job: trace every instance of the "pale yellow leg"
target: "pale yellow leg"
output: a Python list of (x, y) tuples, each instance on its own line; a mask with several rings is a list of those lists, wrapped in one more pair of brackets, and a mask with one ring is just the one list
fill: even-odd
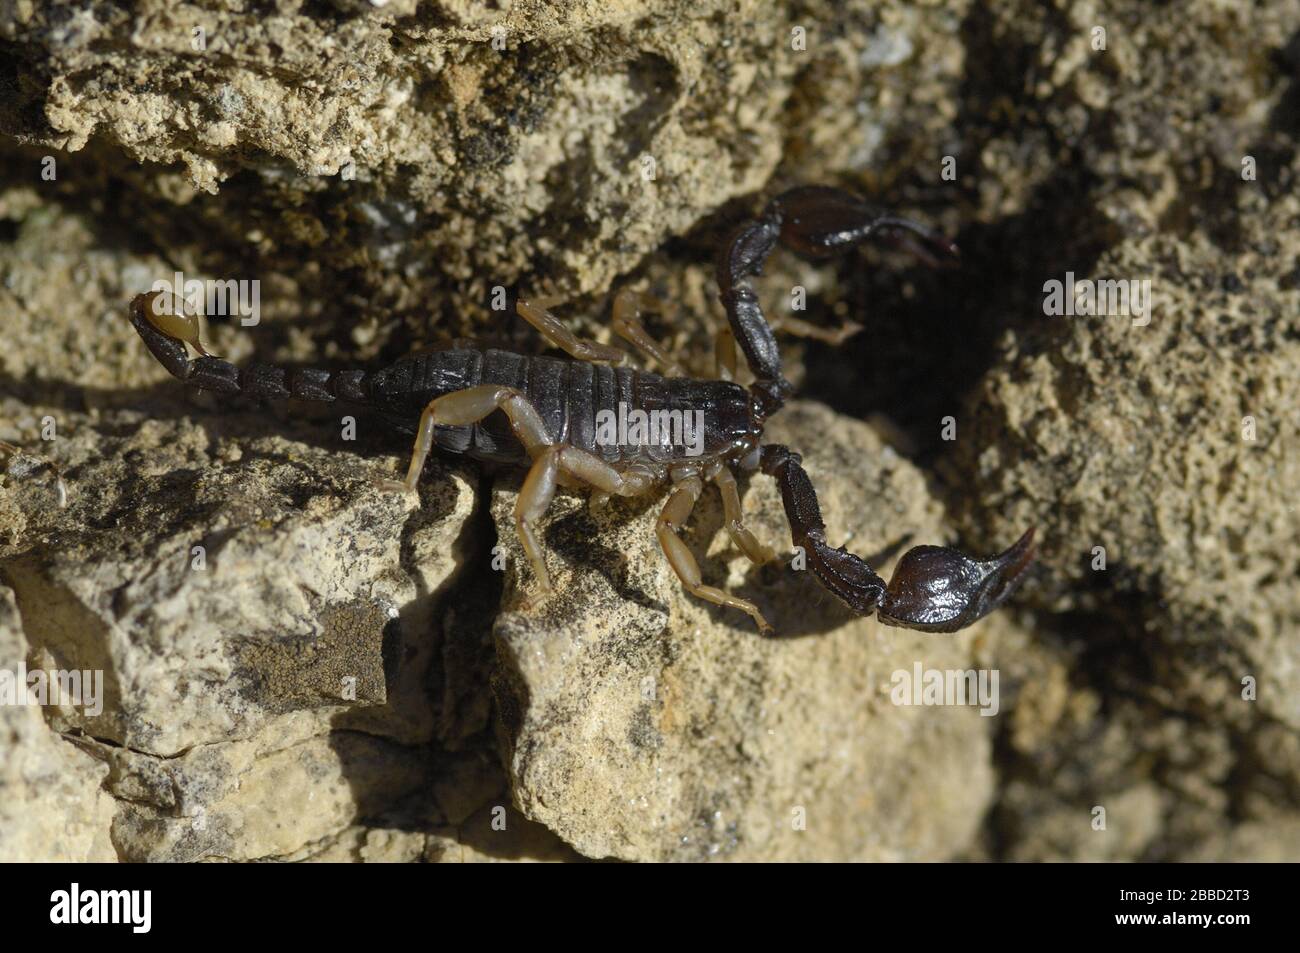
[(468, 388), (436, 398), (428, 404), (422, 414), (411, 459), (405, 479), (401, 481), (381, 481), (380, 488), (386, 491), (415, 492), (422, 469), (433, 444), (435, 425), (459, 426), (473, 424), (499, 409), (505, 412), (516, 435), (532, 458), (553, 442), (540, 416), (532, 405), (517, 389), (499, 385), (487, 384)]
[(559, 466), (566, 475), (573, 477), (607, 495), (626, 496), (638, 495), (648, 489), (654, 482), (650, 474), (635, 470), (618, 471), (596, 455), (568, 446), (562, 446), (560, 450)]
[(652, 481), (647, 474), (630, 471), (621, 473), (590, 453), (565, 445), (554, 445), (545, 448), (534, 462), (523, 484), (515, 508), (516, 527), (522, 545), (543, 590), (550, 591), (549, 577), (540, 545), (537, 540), (533, 525), (547, 510), (552, 500), (561, 474), (595, 488), (599, 494), (627, 496), (635, 495), (647, 489)]
[(697, 561), (678, 533), (692, 511), (702, 489), (702, 482), (698, 476), (689, 476), (677, 482), (657, 521), (656, 534), (667, 560), (688, 592), (700, 598), (718, 605), (742, 610), (750, 615), (758, 626), (761, 634), (768, 635), (772, 630), (758, 608), (750, 602), (730, 595), (720, 589), (702, 584), (702, 577)]
[(547, 307), (555, 303), (553, 299), (536, 299), (531, 301), (520, 298), (517, 302), (516, 310), (521, 317), (538, 331), (549, 344), (580, 360), (618, 364), (625, 361), (628, 355), (622, 349), (582, 339), (568, 330), (560, 320), (550, 313)]
[[(632, 467), (621, 471), (615, 470), (598, 457), (566, 447), (566, 473), (572, 473), (593, 489), (588, 506), (593, 512), (603, 508), (613, 495), (634, 496), (643, 493), (652, 488), (660, 480), (653, 472)], [(579, 460), (579, 455), (589, 460)], [(612, 487), (607, 490), (601, 487)]]
[(661, 309), (662, 304), (650, 295), (625, 289), (616, 296), (613, 306), (612, 326), (614, 331), (637, 348), (644, 358), (658, 365), (661, 372), (670, 377), (686, 376), (680, 366), (660, 346), (645, 328), (641, 320), (641, 314), (645, 311)]
[(863, 329), (863, 325), (848, 320), (840, 328), (825, 328), (807, 321), (787, 315), (776, 315), (769, 322), (774, 331), (798, 337), (815, 339), (833, 345), (839, 345)]
[(744, 524), (740, 498), (737, 483), (731, 471), (724, 466), (719, 469), (712, 479), (720, 492), (723, 504), (726, 530), (737, 547), (753, 562), (760, 565), (775, 559), (775, 552), (767, 545), (759, 541)]
[(549, 575), (534, 526), (552, 502), (560, 474), (564, 474), (593, 487), (605, 494), (627, 496), (642, 492), (655, 482), (651, 474), (633, 470), (620, 472), (592, 454), (569, 446), (555, 444), (534, 406), (515, 388), (489, 384), (469, 388), (436, 398), (427, 405), (421, 416), (415, 444), (406, 477), (403, 481), (379, 481), (382, 490), (413, 492), (432, 446), (436, 425), (461, 426), (473, 424), (499, 409), (506, 414), (516, 435), (533, 460), (517, 500), (514, 515), (521, 544), (543, 590), (550, 589)]
[(730, 381), (735, 380), (737, 371), (736, 343), (732, 329), (728, 325), (722, 327), (714, 336), (715, 376), (720, 379)]
[(545, 449), (532, 465), (519, 493), (514, 511), (517, 533), (526, 556), (531, 564), (541, 589), (546, 592), (550, 590), (549, 576), (542, 551), (535, 534), (533, 523), (542, 516), (549, 507), (555, 493), (558, 471), (560, 448), (552, 446)]
[(545, 513), (553, 499), (560, 475), (564, 474), (595, 488), (602, 494), (628, 496), (647, 490), (650, 481), (647, 475), (633, 471), (621, 473), (594, 455), (565, 445), (554, 445), (544, 448), (531, 467), (522, 487), (515, 508), (516, 527), (522, 546), (543, 590), (550, 591), (549, 577), (541, 547), (536, 537), (534, 523)]

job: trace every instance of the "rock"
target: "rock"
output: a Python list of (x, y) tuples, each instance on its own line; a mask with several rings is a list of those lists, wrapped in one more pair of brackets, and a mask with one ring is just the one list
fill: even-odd
[[(1300, 509), (1276, 487), (1300, 484), (1297, 421), (1284, 409), (1300, 346), (1285, 330), (1300, 307), (1300, 293), (1284, 286), (1297, 249), (1243, 250), (1232, 264), (1242, 285), (1231, 292), (1219, 285), (1221, 253), (1201, 234), (1184, 240), (1152, 239), (1122, 244), (1079, 280), (1138, 274), (1151, 284), (1154, 301), (1149, 326), (1121, 317), (1061, 317), (988, 379), (978, 401), (962, 464), (977, 472), (987, 491), (970, 531), (1008, 532), (1028, 519), (1044, 519), (1044, 559), (1054, 578), (1037, 596), (1057, 608), (1110, 609), (1121, 592), (1135, 597), (1121, 604), (1135, 633), (1140, 620), (1165, 651), (1151, 654), (1175, 696), (1216, 708), (1240, 708), (1243, 676), (1256, 678), (1261, 709), (1300, 729), (1300, 700), (1291, 689), (1300, 658), (1289, 633), (1300, 620), (1300, 582), (1293, 573)], [(1279, 233), (1290, 212), (1263, 209), (1248, 218), (1253, 234)]]
[(11, 481), (4, 493), (22, 515), (24, 531), (0, 560), (17, 611), (4, 667), (101, 672), (104, 695), (97, 706), (47, 708), (41, 744), (74, 761), (88, 751), (111, 768), (95, 796), (120, 799), (111, 817), (113, 845), (123, 858), (173, 860), (283, 856), (322, 840), (431, 781), (431, 766), (420, 752), (436, 733), (426, 682), (436, 645), (429, 637), (440, 595), (458, 568), (459, 537), (473, 505), (473, 488), (455, 471), (439, 471), (418, 500), (378, 493), (372, 482), (383, 471), (317, 431), (315, 444), (259, 435), (260, 420), (246, 416), (176, 417), (176, 406), (159, 420), (125, 410), (99, 422), (74, 415), (63, 443), (69, 506), (59, 510), (49, 489), (31, 476)]
[(56, 544), (31, 548), (5, 559), (5, 576), (15, 592), (30, 650), (57, 668), (102, 669), (109, 674), (103, 714), (58, 725), (165, 758), (212, 740), (248, 738), (278, 714), (318, 710), (322, 716), (344, 701), (385, 708), (401, 739), (428, 737), (433, 725), (405, 696), (419, 691), (418, 674), (431, 648), (418, 634), (429, 627), (432, 598), (454, 573), (456, 538), (472, 506), (473, 490), (460, 476), (430, 483), (423, 502), (379, 493), (372, 484), (380, 469), (337, 445), (311, 446), (276, 437), (254, 437), (256, 417), (152, 420), (124, 412), (114, 422), (123, 436), (78, 432), (69, 438), (68, 509), (50, 507), (47, 489), (30, 480), (16, 488), (30, 538), (45, 532)]
[[(756, 600), (782, 637), (761, 639), (747, 616), (687, 598), (659, 550), (653, 528), (660, 503), (626, 502), (596, 517), (574, 496), (558, 500), (542, 528), (555, 592), (538, 602), (513, 533), (513, 492), (497, 492), (492, 506), (508, 569), (507, 597), (496, 627), (504, 742), (516, 803), (526, 815), (550, 828), (586, 856), (628, 859), (935, 860), (953, 857), (972, 840), (991, 794), (990, 721), (971, 710), (896, 706), (891, 700), (891, 674), (902, 669), (973, 669), (974, 633), (938, 637), (884, 627), (875, 620), (856, 619), (810, 577), (781, 565), (755, 569), (723, 542), (721, 507), (712, 492), (703, 497), (691, 522), (690, 541), (706, 559), (705, 580)], [(771, 438), (800, 447), (821, 499), (833, 541), (846, 540), (860, 553), (876, 553), (906, 540), (948, 542), (922, 476), (863, 424), (840, 420), (819, 404), (791, 406), (770, 429)], [(755, 532), (788, 552), (789, 534), (774, 481), (755, 476), (743, 498)]]
[[(262, 6), (93, 2), (4, 5), (0, 38), (9, 60), (0, 111), (0, 437), (24, 452), (0, 451), (0, 673), (68, 666), (104, 672), (103, 708), (0, 706), (0, 859), (323, 860), (827, 859), (1124, 860), (1295, 859), (1300, 793), (1295, 379), (1298, 296), (1295, 0), (1239, 8), (1197, 0), (1175, 17), (1151, 18), (1143, 5), (917, 4), (911, 2), (498, 4), (276, 0)], [(724, 233), (781, 187), (836, 181), (959, 238), (963, 268), (936, 273), (880, 248), (821, 265), (775, 255), (758, 287), (770, 315), (790, 315), (805, 291), (808, 321), (872, 323), (839, 349), (782, 338), (783, 357), (802, 398), (769, 431), (807, 454), (836, 541), (885, 560), (904, 534), (992, 550), (1037, 524), (1042, 561), (1014, 604), (956, 638), (919, 636), (848, 616), (814, 582), (784, 566), (753, 570), (727, 546), (711, 491), (687, 534), (710, 579), (758, 600), (787, 637), (762, 641), (747, 621), (684, 596), (648, 532), (660, 501), (624, 502), (592, 515), (576, 496), (560, 497), (544, 531), (558, 595), (536, 599), (507, 518), (519, 477), (446, 461), (431, 466), (419, 501), (378, 496), (370, 480), (399, 471), (409, 447), (363, 414), (346, 442), (338, 409), (191, 398), (149, 357), (123, 316), (132, 295), (175, 277), (242, 281), (260, 293), (256, 324), (212, 314), (215, 350), (233, 360), (368, 366), (460, 336), (534, 352), (540, 344), (508, 311), (513, 293), (561, 295), (573, 328), (603, 339), (611, 294), (633, 286), (665, 301), (650, 328), (693, 373), (709, 374), (719, 313), (710, 262)], [(890, 676), (914, 665), (999, 673), (999, 714), (891, 704)], [(1045, 314), (1045, 281), (1073, 278), (1151, 281), (1151, 320)], [(745, 501), (758, 531), (785, 552), (789, 536), (770, 480), (753, 478)]]
[(376, 322), (404, 312), (418, 335), (439, 329), (461, 333), (496, 320), (493, 289), (520, 283), (570, 296), (604, 294), (614, 278), (723, 203), (761, 188), (781, 160), (784, 140), (804, 141), (803, 173), (814, 177), (835, 162), (863, 168), (886, 152), (919, 151), (951, 122), (943, 104), (959, 82), (960, 46), (953, 34), (954, 14), (903, 3), (837, 5), (622, 0), (600, 5), (515, 4), (506, 9), (478, 2), (307, 5), (281, 0), (264, 10), (99, 0), (84, 9), (20, 4), (0, 16), (0, 30), (26, 78), (0, 115), (0, 131), (28, 145), (20, 163), (34, 181), (47, 154), (57, 161), (59, 190), (101, 204), (105, 174), (128, 183), (122, 214), (137, 221), (147, 195), (147, 227), (171, 249), (171, 262), (196, 278), (260, 278), (266, 287), (266, 309), (310, 307), (352, 324), (361, 347), (388, 332)]
[[(1154, 301), (1147, 325), (1126, 317), (1054, 317), (1020, 343), (982, 384), (972, 404), (971, 439), (961, 442), (950, 472), (974, 473), (984, 490), (979, 504), (959, 500), (957, 519), (967, 535), (1008, 533), (1028, 519), (1041, 522), (1042, 571), (1026, 598), (1058, 614), (1065, 643), (1030, 646), (1060, 689), (1054, 708), (1076, 716), (1033, 726), (1038, 739), (1015, 744), (1036, 784), (1002, 815), (1017, 833), (1024, 817), (1047, 812), (1011, 851), (1024, 858), (1114, 856), (1115, 844), (1079, 834), (1081, 848), (1046, 852), (1059, 816), (1072, 816), (1076, 832), (1089, 803), (1110, 804), (1111, 784), (1140, 785), (1154, 775), (1165, 787), (1162, 831), (1146, 834), (1146, 857), (1181, 857), (1203, 835), (1229, 850), (1217, 826), (1231, 786), (1248, 801), (1273, 802), (1276, 783), (1252, 749), (1295, 750), (1279, 740), (1300, 727), (1295, 675), (1300, 665), (1293, 633), (1300, 620), (1300, 583), (1294, 570), (1300, 514), (1285, 488), (1300, 485), (1296, 419), (1284, 409), (1300, 353), (1293, 334), (1300, 300), (1290, 276), (1297, 249), (1289, 248), (1285, 228), (1298, 206), (1246, 196), (1238, 221), (1247, 236), (1227, 269), (1221, 249), (1204, 232), (1130, 240), (1115, 247), (1076, 280), (1137, 276), (1150, 282)], [(1099, 734), (1108, 739), (1109, 769), (1097, 771)], [(1042, 696), (1046, 686), (1027, 680), (1026, 695)], [(1070, 750), (1077, 743), (1091, 744), (1091, 758)], [(1069, 640), (1083, 647), (1078, 661), (1070, 658)], [(1281, 767), (1295, 792), (1294, 769)]]
[(1266, 822), (1253, 822), (1239, 825), (1201, 845), (1182, 860), (1194, 862), (1291, 863), (1300, 855), (1300, 819), (1293, 816), (1271, 818)]
[[(117, 803), (102, 787), (108, 769), (94, 757), (49, 731), (39, 707), (5, 705), (0, 707), (0, 852), (6, 862), (102, 862), (116, 859), (109, 833)], [(13, 591), (0, 585), (0, 663), (7, 672), (14, 672), (27, 651)]]
[(1018, 803), (1023, 809), (1007, 860), (1018, 862), (1047, 862), (1068, 859), (1084, 862), (1114, 862), (1144, 855), (1161, 832), (1161, 811), (1166, 805), (1155, 785), (1141, 785), (1127, 790), (1107, 792), (1098, 798), (1098, 803), (1086, 808), (1081, 805), (1065, 805), (1040, 813), (1041, 797), (1012, 781), (1003, 793), (1004, 804)]

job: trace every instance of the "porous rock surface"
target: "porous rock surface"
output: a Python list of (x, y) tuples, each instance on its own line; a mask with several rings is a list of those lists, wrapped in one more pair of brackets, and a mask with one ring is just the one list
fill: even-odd
[[(760, 640), (745, 615), (685, 598), (653, 535), (658, 506), (635, 503), (596, 513), (572, 497), (556, 506), (547, 537), (558, 595), (541, 600), (526, 589), (509, 589), (496, 627), (504, 751), (520, 808), (588, 855), (645, 859), (941, 859), (971, 840), (992, 794), (989, 721), (970, 708), (930, 709), (891, 703), (891, 675), (900, 668), (972, 669), (977, 648), (1008, 624), (1003, 618), (980, 632), (939, 639), (854, 617), (805, 573), (772, 564), (758, 570), (725, 542), (720, 501), (710, 493), (696, 506), (690, 536), (707, 562), (705, 581), (753, 598), (782, 637)], [(813, 436), (804, 464), (823, 492), (824, 515), (860, 552), (881, 553), (907, 533), (940, 541), (944, 531), (921, 475), (860, 422), (840, 421), (819, 404), (791, 406), (769, 433), (775, 439)], [(788, 550), (778, 491), (770, 479), (753, 479), (744, 500), (756, 532)], [(513, 542), (513, 493), (500, 492), (493, 510), (511, 565), (523, 555)], [(856, 460), (859, 484), (835, 482), (829, 474)], [(872, 507), (861, 506), (856, 487), (872, 486)]]
[[(0, 706), (0, 858), (113, 860), (1300, 859), (1300, 578), (1296, 394), (1300, 251), (1294, 234), (1300, 3), (1186, 4), (1178, 17), (1151, 17), (1147, 4), (528, 2), (19, 3), (0, 5), (0, 435), (24, 452), (0, 452), (0, 668), (102, 670), (103, 708)], [(729, 547), (715, 494), (706, 491), (686, 536), (708, 580), (757, 601), (782, 635), (762, 641), (747, 618), (684, 596), (652, 538), (659, 500), (618, 501), (601, 510), (563, 493), (541, 526), (555, 591), (543, 597), (521, 563), (510, 514), (520, 480), (447, 459), (429, 464), (419, 499), (378, 494), (372, 482), (405, 466), (406, 441), (344, 408), (254, 404), (188, 394), (148, 356), (124, 316), (131, 296), (172, 275), (261, 281), (261, 324), (213, 321), (216, 351), (232, 359), (367, 365), (464, 334), (535, 351), (537, 340), (499, 306), (498, 288), (563, 295), (574, 327), (600, 338), (610, 292), (642, 286), (670, 303), (651, 328), (693, 370), (705, 371), (718, 309), (707, 263), (725, 229), (784, 183), (838, 181), (959, 236), (964, 267), (937, 274), (867, 251), (821, 268), (776, 258), (760, 289), (775, 314), (803, 286), (814, 322), (861, 321), (870, 329), (836, 350), (782, 339), (802, 399), (769, 425), (769, 436), (804, 452), (832, 535), (886, 569), (899, 546), (944, 541), (987, 552), (1037, 524), (1043, 556), (1016, 604), (955, 637), (925, 636), (853, 617), (791, 563), (776, 487), (762, 476), (742, 482), (749, 521), (783, 558), (755, 569)], [(892, 704), (891, 674), (915, 666), (999, 672), (999, 713)], [(1151, 281), (1151, 317), (1045, 315), (1043, 283), (1073, 276)]]

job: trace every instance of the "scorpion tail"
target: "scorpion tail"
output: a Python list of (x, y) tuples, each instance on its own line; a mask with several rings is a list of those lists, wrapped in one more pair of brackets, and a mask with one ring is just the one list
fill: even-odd
[[(131, 322), (151, 352), (172, 375), (201, 389), (264, 398), (291, 398), (314, 401), (330, 401), (341, 399), (363, 404), (368, 400), (367, 375), (362, 371), (329, 372), (325, 370), (302, 368), (289, 369), (257, 363), (243, 369), (211, 354), (206, 341), (202, 318), (185, 310), (179, 298), (164, 292), (153, 291), (136, 296), (130, 305)], [(196, 349), (201, 357), (190, 359), (187, 345)]]
[(1017, 588), (1034, 557), (1033, 528), (1002, 554), (980, 561), (951, 548), (919, 545), (902, 556), (888, 585), (864, 560), (842, 548), (829, 547), (816, 493), (798, 455), (780, 444), (762, 447), (761, 469), (778, 480), (794, 543), (804, 549), (808, 563), (824, 586), (853, 610), (864, 615), (875, 611), (882, 623), (930, 632), (951, 633), (966, 627), (1003, 604)]

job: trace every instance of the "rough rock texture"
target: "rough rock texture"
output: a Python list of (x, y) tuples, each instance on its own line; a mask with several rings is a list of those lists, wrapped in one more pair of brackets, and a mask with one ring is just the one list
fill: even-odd
[[(416, 335), (462, 331), (491, 317), (492, 288), (519, 284), (569, 295), (605, 292), (615, 277), (727, 200), (763, 187), (791, 139), (808, 148), (807, 174), (819, 175), (826, 160), (863, 167), (885, 152), (912, 149), (943, 125), (942, 94), (957, 85), (960, 56), (952, 13), (924, 8), (836, 10), (837, 3), (780, 6), (764, 2), (618, 2), (593, 4), (483, 3), (271, 4), (178, 5), (165, 0), (132, 5), (14, 4), (0, 23), (0, 39), (12, 54), (8, 101), (0, 118), (0, 130), (34, 147), (20, 154), (33, 169), (52, 146), (66, 162), (58, 187), (85, 194), (85, 178), (132, 183), (127, 195), (96, 189), (99, 203), (167, 243), (175, 264), (199, 277), (258, 277), (294, 308), (325, 313), (318, 334), (338, 319), (362, 348), (391, 331), (393, 314), (405, 315)], [(894, 72), (870, 94), (859, 94), (867, 73)], [(940, 38), (925, 58), (911, 55), (921, 35)], [(166, 198), (149, 210), (136, 202), (140, 193)], [(837, 92), (829, 98), (809, 87), (816, 77)], [(795, 26), (806, 31), (803, 50), (792, 49)]]
[[(1300, 859), (1300, 524), (1295, 375), (1300, 356), (1298, 2), (1277, 0), (1244, 8), (1198, 0), (1158, 17), (1144, 3), (664, 2), (117, 3), (16, 1), (0, 5), (0, 434), (23, 452), (0, 451), (0, 675), (24, 666), (103, 671), (103, 708), (0, 706), (0, 859), (429, 860), (717, 859)], [(670, 303), (651, 328), (686, 365), (705, 372), (719, 315), (708, 264), (722, 233), (770, 192), (792, 181), (839, 181), (958, 236), (964, 267), (936, 274), (872, 249), (817, 267), (777, 257), (759, 289), (775, 314), (805, 287), (812, 321), (871, 324), (841, 349), (785, 339), (785, 356), (803, 395), (769, 430), (806, 454), (833, 536), (887, 566), (897, 545), (945, 541), (987, 551), (1037, 524), (1043, 559), (1016, 604), (955, 638), (922, 636), (851, 617), (789, 561), (777, 493), (764, 477), (743, 486), (754, 528), (783, 554), (783, 564), (752, 570), (727, 544), (715, 495), (705, 493), (687, 536), (709, 579), (757, 601), (787, 637), (760, 641), (745, 618), (686, 598), (653, 544), (654, 499), (589, 512), (581, 497), (561, 495), (541, 529), (557, 591), (541, 598), (520, 565), (510, 515), (519, 478), (448, 460), (430, 465), (419, 500), (377, 495), (371, 482), (404, 466), (405, 441), (359, 413), (353, 441), (342, 410), (189, 397), (146, 353), (123, 316), (130, 296), (171, 275), (261, 282), (261, 324), (213, 319), (215, 350), (232, 359), (369, 365), (462, 334), (537, 349), (498, 291), (561, 294), (574, 327), (600, 337), (611, 291), (642, 286)], [(999, 713), (891, 704), (891, 673), (914, 666), (999, 672)], [(1088, 278), (1151, 281), (1151, 320), (1045, 314), (1044, 281)]]
[[(547, 536), (558, 596), (541, 601), (528, 590), (509, 590), (497, 626), (504, 748), (518, 806), (587, 855), (642, 859), (943, 859), (971, 839), (992, 793), (989, 720), (969, 708), (942, 709), (896, 706), (889, 697), (891, 673), (920, 661), (925, 668), (972, 669), (976, 643), (995, 638), (1007, 619), (948, 640), (892, 629), (852, 616), (809, 576), (771, 565), (759, 570), (723, 542), (721, 505), (713, 493), (696, 505), (691, 536), (710, 563), (705, 581), (754, 598), (783, 638), (759, 640), (743, 615), (681, 597), (677, 579), (659, 552), (653, 529), (658, 507), (635, 503), (594, 515), (576, 498), (557, 506)], [(804, 461), (814, 481), (836, 487), (827, 477), (847, 461), (862, 461), (861, 481), (875, 489), (871, 510), (862, 508), (850, 483), (823, 495), (824, 516), (859, 550), (875, 554), (898, 542), (904, 527), (925, 539), (941, 539), (944, 532), (921, 475), (861, 423), (840, 421), (819, 405), (794, 405), (770, 431), (777, 440), (817, 434)], [(758, 533), (786, 546), (779, 494), (771, 480), (754, 479), (744, 499)], [(493, 508), (510, 565), (523, 557), (513, 538), (513, 493), (500, 492)]]

